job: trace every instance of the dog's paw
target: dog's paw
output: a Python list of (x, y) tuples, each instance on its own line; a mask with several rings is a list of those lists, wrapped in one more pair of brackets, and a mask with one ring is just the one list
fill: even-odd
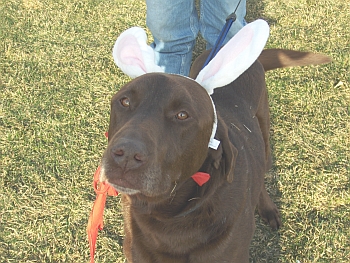
[(259, 200), (257, 208), (258, 208), (258, 212), (259, 214), (266, 223), (274, 230), (276, 230), (280, 228), (282, 224), (280, 215), (279, 211), (277, 207), (271, 199), (267, 192), (265, 188), (264, 187), (262, 191), (260, 194)]
[(278, 229), (282, 226), (280, 214), (276, 206), (273, 204), (275, 206), (268, 209), (265, 206), (265, 209), (258, 209), (259, 214), (262, 218), (273, 230), (277, 230)]

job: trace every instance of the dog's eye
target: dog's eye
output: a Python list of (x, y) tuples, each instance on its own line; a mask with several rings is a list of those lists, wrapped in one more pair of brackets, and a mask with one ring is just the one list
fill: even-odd
[(127, 98), (122, 98), (120, 101), (121, 105), (125, 107), (129, 107), (130, 105), (130, 100)]
[(184, 120), (188, 118), (189, 116), (187, 112), (183, 111), (180, 112), (176, 114), (176, 118), (180, 120)]

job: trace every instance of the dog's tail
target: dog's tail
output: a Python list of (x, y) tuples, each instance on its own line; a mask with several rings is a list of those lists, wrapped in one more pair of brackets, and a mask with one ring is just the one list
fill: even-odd
[(265, 71), (281, 68), (299, 66), (316, 65), (328, 63), (332, 61), (332, 59), (326, 55), (309, 52), (304, 52), (291, 50), (277, 49), (264, 49), (258, 59), (263, 66)]

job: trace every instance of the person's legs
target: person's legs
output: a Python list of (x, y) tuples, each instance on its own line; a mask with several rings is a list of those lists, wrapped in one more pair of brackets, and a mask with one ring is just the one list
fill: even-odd
[(244, 19), (246, 12), (246, 0), (241, 0), (240, 4), (238, 0), (222, 0), (218, 1), (208, 0), (201, 0), (200, 5), (200, 32), (203, 37), (207, 42), (207, 50), (213, 47), (225, 23), (228, 16), (235, 11), (238, 4), (238, 7), (236, 13), (237, 19), (232, 25), (230, 30), (224, 42), (224, 44), (236, 34), (246, 23)]
[(179, 74), (188, 76), (192, 57), (192, 52), (199, 29), (198, 15), (196, 10), (194, 0), (146, 0), (147, 8), (147, 24), (153, 36), (154, 41), (151, 45), (156, 54), (157, 64), (165, 69), (165, 72)]

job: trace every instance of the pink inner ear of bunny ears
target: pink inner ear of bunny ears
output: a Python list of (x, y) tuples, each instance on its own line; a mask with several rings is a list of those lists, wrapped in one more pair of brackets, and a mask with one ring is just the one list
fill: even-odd
[(135, 36), (131, 35), (127, 35), (127, 36), (120, 40), (120, 43), (117, 48), (118, 60), (127, 65), (131, 65), (134, 66), (138, 65), (146, 74), (146, 68), (143, 59), (142, 50), (141, 52), (140, 46)]
[(211, 70), (206, 73), (203, 77), (202, 82), (203, 82), (213, 76), (222, 68), (227, 64), (228, 64), (235, 60), (243, 51), (243, 50), (247, 48), (251, 42), (253, 38), (254, 33), (253, 28), (247, 27), (243, 29), (245, 30), (241, 30), (233, 37), (238, 41), (232, 41), (227, 44), (222, 48), (222, 52), (219, 52), (215, 58), (209, 63), (212, 63)]

